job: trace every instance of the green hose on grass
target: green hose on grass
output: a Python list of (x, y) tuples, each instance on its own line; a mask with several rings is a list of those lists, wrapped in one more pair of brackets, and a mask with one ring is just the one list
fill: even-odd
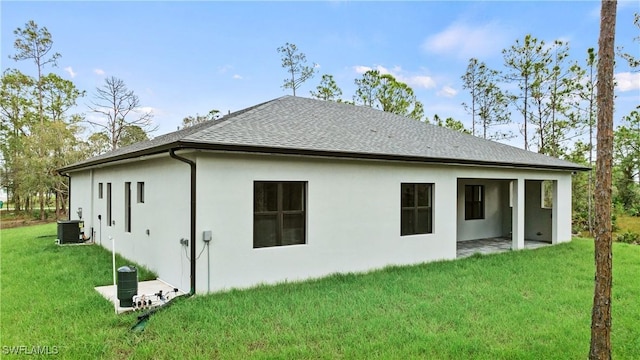
[(157, 312), (162, 309), (168, 308), (172, 304), (181, 298), (188, 298), (194, 294), (190, 293), (185, 295), (175, 297), (166, 303), (162, 305), (156, 307), (142, 314), (137, 317), (138, 321), (131, 327), (131, 331), (136, 332), (142, 332), (146, 327), (148, 323), (150, 317)]

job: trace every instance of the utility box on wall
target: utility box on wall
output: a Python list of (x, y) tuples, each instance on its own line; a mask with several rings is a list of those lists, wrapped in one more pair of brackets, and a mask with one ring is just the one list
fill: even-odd
[(67, 221), (57, 221), (57, 237), (60, 245), (61, 244), (76, 243), (80, 243), (84, 242), (81, 229), (84, 228), (84, 221), (80, 220), (71, 220)]

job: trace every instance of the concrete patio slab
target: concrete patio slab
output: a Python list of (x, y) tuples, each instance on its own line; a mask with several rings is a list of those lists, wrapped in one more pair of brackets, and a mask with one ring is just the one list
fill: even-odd
[[(145, 281), (138, 282), (138, 295), (150, 295), (155, 294), (162, 290), (163, 294), (167, 294), (169, 300), (181, 295), (187, 294), (181, 290), (174, 292), (175, 287), (159, 279), (155, 280)], [(117, 289), (115, 285), (108, 285), (104, 286), (99, 286), (94, 289), (106, 299), (115, 305), (117, 303), (117, 313), (120, 314), (129, 311), (136, 310), (132, 307), (120, 307), (117, 297)], [(163, 302), (154, 300), (151, 306), (157, 306), (162, 304)]]
[[(485, 239), (462, 241), (457, 242), (457, 258), (463, 258), (471, 256), (474, 254), (479, 253), (484, 255), (489, 254), (511, 251), (512, 240), (507, 238), (488, 238), (490, 239)], [(551, 243), (532, 240), (525, 240), (525, 249), (534, 249), (552, 245)]]

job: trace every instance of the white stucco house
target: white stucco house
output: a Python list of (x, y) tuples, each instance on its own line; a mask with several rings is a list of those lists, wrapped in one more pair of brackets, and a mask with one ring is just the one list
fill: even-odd
[[(154, 270), (161, 279), (181, 289), (200, 293), (323, 276), (338, 272), (360, 272), (387, 266), (456, 258), (456, 242), (503, 236), (512, 238), (512, 249), (524, 249), (525, 239), (544, 240), (555, 244), (571, 240), (571, 173), (587, 169), (582, 166), (366, 107), (285, 96), (210, 121), (116, 150), (59, 170), (71, 178), (70, 210), (76, 220), (76, 209), (81, 207), (86, 231), (92, 231), (95, 241), (110, 250), (109, 236), (115, 238), (117, 252)], [(542, 205), (542, 183), (549, 184), (550, 203)]]

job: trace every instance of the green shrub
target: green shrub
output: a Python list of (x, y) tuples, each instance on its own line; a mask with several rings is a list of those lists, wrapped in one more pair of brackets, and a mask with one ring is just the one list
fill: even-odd
[[(55, 210), (51, 209), (45, 209), (44, 214), (45, 212), (45, 219), (50, 219), (55, 218)], [(40, 209), (32, 209), (31, 212), (31, 218), (34, 220), (40, 220)]]
[(626, 232), (617, 235), (616, 237), (616, 241), (619, 242), (630, 244), (636, 244), (640, 245), (640, 234), (637, 233), (632, 231), (627, 230)]

